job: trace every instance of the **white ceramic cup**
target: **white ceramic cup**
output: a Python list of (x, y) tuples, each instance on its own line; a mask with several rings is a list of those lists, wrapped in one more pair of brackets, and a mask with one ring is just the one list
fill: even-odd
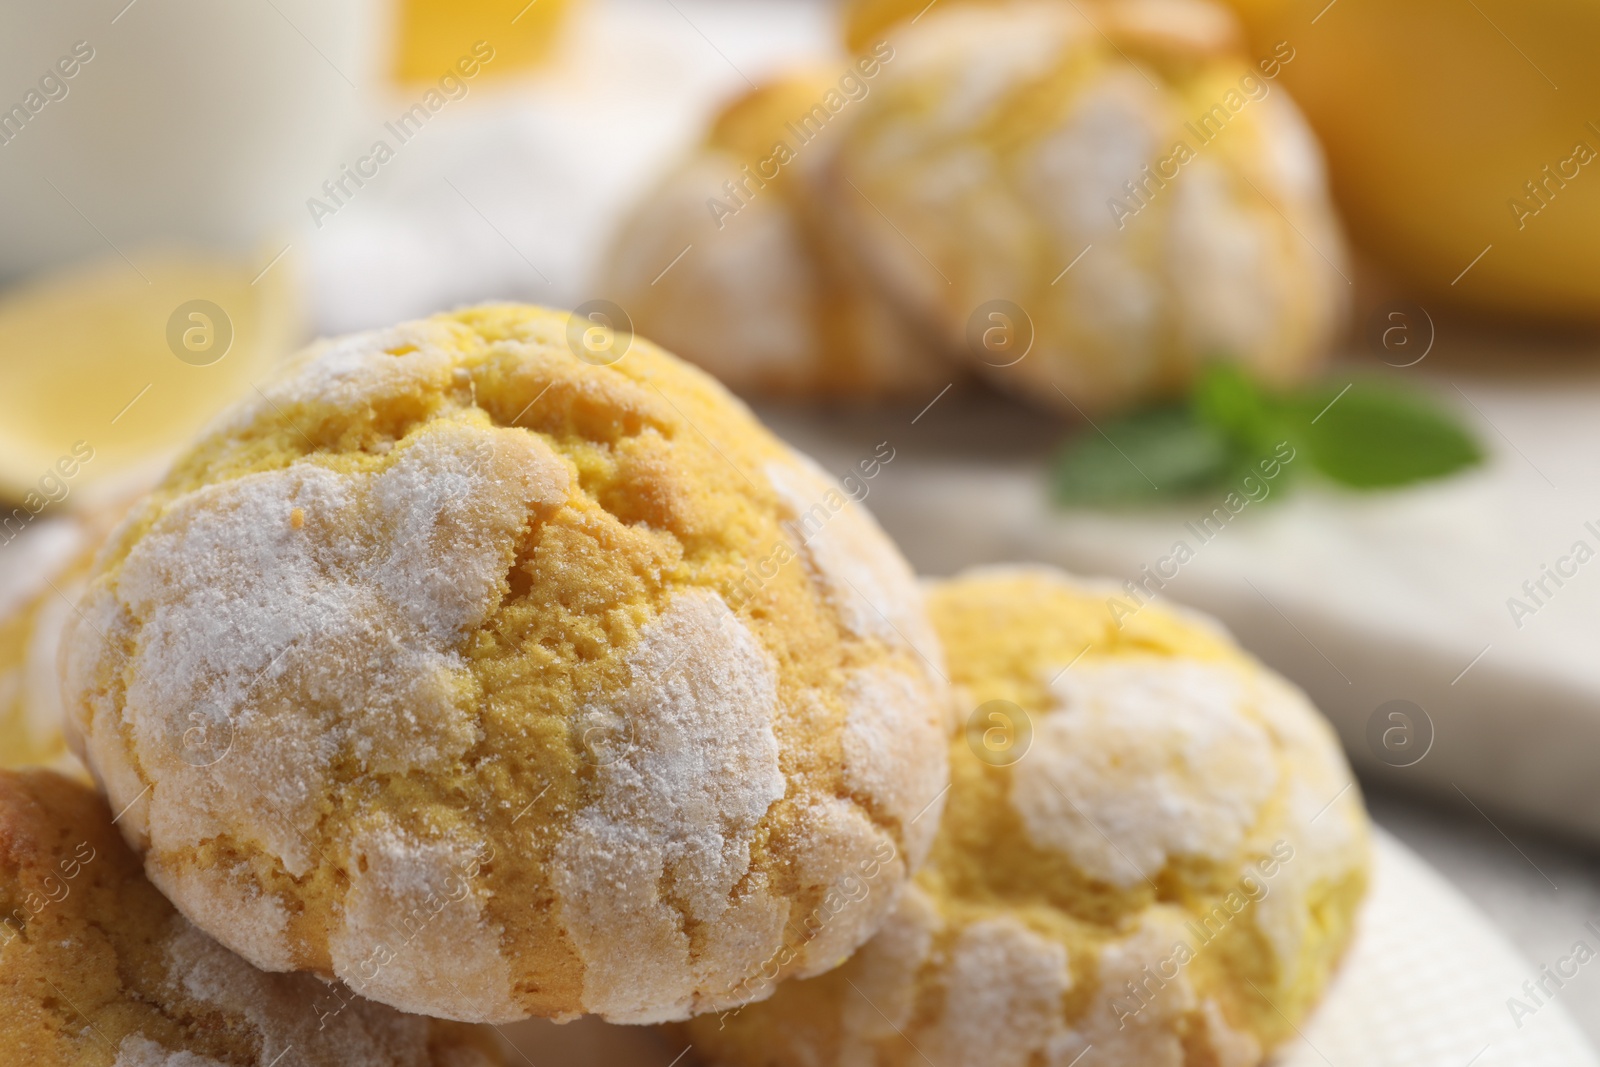
[(172, 240), (242, 250), (258, 247), (268, 234), (297, 221), (305, 203), (351, 145), (388, 44), (379, 0), (27, 0), (0, 6), (0, 282), (85, 255)]

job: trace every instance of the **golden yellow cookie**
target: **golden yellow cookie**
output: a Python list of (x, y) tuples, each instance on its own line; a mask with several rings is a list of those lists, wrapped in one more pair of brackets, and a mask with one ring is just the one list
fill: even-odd
[(1245, 655), (1210, 621), (1041, 567), (976, 571), (933, 587), (929, 602), (958, 692), (972, 716), (951, 749), (953, 783), (933, 855), (882, 930), (842, 968), (821, 978), (784, 985), (769, 1002), (688, 1025), (707, 1062), (738, 1067), (843, 1064), (865, 1067), (1067, 1067), (1082, 1056), (1100, 1067), (1253, 1067), (1297, 1026), (1317, 1001), (1346, 943), (1367, 878), (1367, 825), (1359, 796), (1331, 730), (1299, 691)]
[(311, 1067), (503, 1067), (492, 1031), (404, 1015), (302, 975), (269, 975), (256, 970), (187, 922), (149, 882), (112, 824), (114, 815), (88, 787), (50, 771), (0, 771), (0, 1042), (8, 1062), (43, 1067), (266, 1067), (282, 1062)]
[(1343, 250), (1316, 143), (1288, 96), (1239, 46), (1232, 15), (1205, 0), (1123, 0), (1113, 3), (1018, 0), (1009, 3), (941, 4), (888, 34), (895, 55), (842, 131), (819, 191), (827, 216), (884, 290), (925, 319), (987, 379), (1036, 403), (1066, 412), (1114, 408), (1181, 391), (1210, 360), (1237, 361), (1271, 384), (1299, 381), (1317, 369), (1348, 297)]
[(882, 296), (824, 218), (811, 188), (814, 175), (883, 70), (885, 54), (867, 54), (838, 68), (797, 73), (766, 84), (731, 103), (717, 118), (704, 142), (644, 198), (623, 224), (603, 269), (602, 289), (628, 313), (635, 327), (743, 393), (795, 398), (856, 398), (931, 395), (955, 377), (955, 364), (931, 332), (910, 322)]
[(82, 776), (83, 768), (69, 752), (65, 737), (57, 664), (61, 634), (83, 591), (96, 552), (129, 506), (143, 483), (135, 480), (103, 494), (71, 514), (46, 518), (14, 537), (0, 536), (0, 547), (6, 554), (4, 580), (0, 584), (0, 767), (47, 766)]
[(63, 732), (55, 658), (62, 626), (71, 608), (71, 590), (56, 591), (69, 574), (81, 581), (93, 552), (84, 546), (84, 533), (74, 520), (66, 519), (41, 526), (24, 542), (6, 547), (11, 563), (0, 598), (0, 767), (47, 765), (66, 770), (72, 762)]
[(325, 342), (197, 442), (121, 528), (102, 557), (63, 654), (64, 698), (91, 766), (155, 881), (195, 923), (266, 970), (312, 969), (399, 1008), (470, 1021), (596, 1013), (625, 1022), (673, 1019), (765, 994), (767, 969), (808, 975), (835, 966), (870, 935), (930, 843), (945, 775), (946, 692), (920, 592), (903, 559), (866, 513), (710, 379), (639, 338), (604, 336), (564, 313), (500, 304)]

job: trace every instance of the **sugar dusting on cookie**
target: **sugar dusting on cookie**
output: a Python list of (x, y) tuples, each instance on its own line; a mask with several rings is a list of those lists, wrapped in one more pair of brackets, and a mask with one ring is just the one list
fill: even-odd
[[(64, 658), (64, 695), (83, 750), (150, 873), (199, 926), (262, 968), (317, 970), (402, 1008), (466, 1020), (600, 1013), (634, 1022), (677, 1017), (766, 995), (776, 974), (833, 965), (873, 931), (921, 854), (935, 819), (906, 828), (942, 788), (945, 691), (923, 605), (905, 562), (859, 506), (837, 517), (801, 562), (794, 512), (759, 474), (769, 463), (799, 471), (801, 462), (713, 381), (635, 337), (624, 358), (601, 367), (578, 358), (561, 312), (493, 304), (322, 344), (218, 423), (177, 464), (103, 555)], [(831, 904), (867, 867), (878, 880), (869, 904), (836, 911)], [(459, 870), (489, 847), (498, 851), (463, 880)], [(802, 922), (825, 913), (826, 934), (811, 937)]]
[(1240, 711), (1249, 691), (1236, 672), (1225, 666), (1153, 658), (1112, 663), (1084, 662), (1060, 674), (1052, 690), (1058, 704), (1034, 724), (1033, 750), (1017, 766), (1010, 798), (1036, 846), (1063, 850), (1084, 873), (1123, 888), (1157, 876), (1170, 860), (1186, 856), (1221, 861), (1236, 854), (1280, 776), (1266, 730)]
[[(562, 913), (585, 964), (584, 1007), (614, 1021), (643, 1022), (683, 1018), (693, 1010), (697, 997), (725, 993), (781, 946), (787, 909), (756, 887), (741, 906), (731, 898), (747, 871), (755, 826), (785, 790), (772, 723), (777, 700), (774, 666), (743, 624), (714, 593), (685, 593), (648, 627), (629, 659), (634, 681), (608, 702), (628, 733), (615, 759), (598, 766), (599, 800), (579, 814), (557, 853), (556, 887)], [(741, 908), (740, 925), (754, 928), (750, 944), (720, 944), (691, 936), (691, 929), (717, 923), (731, 906)], [(697, 975), (689, 966), (692, 950), (700, 957)]]
[[(476, 738), (459, 648), (465, 629), (480, 624), (499, 597), (515, 534), (535, 515), (566, 502), (567, 467), (537, 438), (512, 431), (483, 432), (435, 422), (394, 453), (381, 473), (338, 473), (309, 461), (200, 489), (173, 504), (130, 552), (116, 585), (95, 595), (116, 600), (117, 610), (146, 619), (130, 661), (126, 708), (136, 752), (146, 769), (161, 768), (162, 779), (149, 793), (148, 821), (158, 844), (156, 864), (219, 833), (263, 845), (291, 875), (301, 876), (322, 859), (305, 831), (317, 821), (331, 766), (350, 760), (372, 772), (401, 773), (459, 756)], [(222, 937), (264, 965), (283, 965), (281, 934), (223, 927)], [(295, 531), (281, 519), (297, 510), (310, 515), (305, 531)], [(227, 738), (227, 748), (197, 747), (206, 733)], [(185, 907), (187, 881), (168, 881)], [(212, 911), (195, 897), (195, 913)]]
[[(767, 1000), (730, 1017), (690, 1021), (688, 1031), (702, 1055), (733, 1067), (802, 1067), (926, 1058), (945, 1067), (1023, 1067), (1095, 1062), (1108, 1067), (1258, 1067), (1267, 1051), (1290, 1038), (1322, 993), (1348, 941), (1367, 878), (1365, 816), (1335, 736), (1302, 694), (1241, 652), (1215, 623), (1156, 605), (1118, 627), (1106, 602), (1117, 589), (1037, 566), (980, 569), (927, 587), (954, 684), (970, 712), (993, 700), (1008, 700), (1032, 736), (1013, 763), (995, 763), (980, 738), (961, 732), (950, 741), (951, 783), (931, 856), (876, 935), (834, 971), (780, 985)], [(823, 805), (811, 820), (821, 844), (830, 825), (848, 826), (859, 808)], [(846, 762), (883, 744), (882, 737), (846, 732)]]

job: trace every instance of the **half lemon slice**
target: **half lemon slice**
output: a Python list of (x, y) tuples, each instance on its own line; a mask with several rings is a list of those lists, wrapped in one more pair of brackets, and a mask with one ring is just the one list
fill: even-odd
[(0, 502), (0, 543), (8, 542), (47, 510), (70, 507), (69, 500), (85, 487), (160, 464), (227, 404), (251, 389), (300, 338), (295, 284), (287, 261), (270, 267), (194, 252), (159, 249), (125, 260), (118, 255), (49, 273), (0, 294)]

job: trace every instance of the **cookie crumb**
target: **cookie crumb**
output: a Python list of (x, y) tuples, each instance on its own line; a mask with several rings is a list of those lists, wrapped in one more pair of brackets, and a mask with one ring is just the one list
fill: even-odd
[(296, 530), (303, 528), (305, 521), (305, 514), (303, 508), (297, 507), (291, 510), (289, 517), (289, 521), (292, 528)]

